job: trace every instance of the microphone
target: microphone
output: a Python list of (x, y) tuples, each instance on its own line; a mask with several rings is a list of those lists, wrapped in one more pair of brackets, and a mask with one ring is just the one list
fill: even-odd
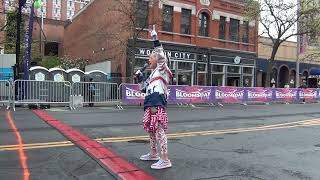
[(145, 63), (143, 67), (134, 74), (137, 75), (144, 72), (142, 71), (146, 71), (144, 70), (150, 65), (147, 63)]
[(143, 81), (143, 77), (142, 74), (144, 70), (145, 72), (145, 70), (149, 65), (150, 64), (146, 63), (145, 64), (141, 69), (136, 72), (134, 76), (135, 82), (136, 83), (142, 82)]

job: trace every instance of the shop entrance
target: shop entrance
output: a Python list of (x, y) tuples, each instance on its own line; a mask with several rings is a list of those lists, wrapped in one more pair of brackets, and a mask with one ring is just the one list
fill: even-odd
[(240, 77), (227, 77), (227, 86), (232, 86), (239, 87), (240, 85)]

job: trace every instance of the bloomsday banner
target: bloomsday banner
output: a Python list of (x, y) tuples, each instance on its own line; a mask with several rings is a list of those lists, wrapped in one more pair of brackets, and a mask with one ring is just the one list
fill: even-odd
[(216, 102), (227, 103), (240, 103), (244, 101), (244, 90), (243, 88), (231, 87), (215, 87), (215, 100)]
[(250, 102), (271, 102), (273, 99), (273, 92), (272, 88), (269, 88), (258, 87), (254, 88), (244, 88), (245, 92), (245, 101)]
[(214, 96), (212, 87), (200, 86), (169, 86), (170, 92), (169, 94), (168, 103), (205, 103), (212, 102)]
[(305, 100), (305, 102), (313, 102), (317, 100), (318, 96), (318, 90), (313, 88), (306, 88), (304, 89), (299, 89), (299, 99), (301, 100)]
[(300, 89), (296, 88), (275, 88), (273, 89), (274, 93), (273, 101), (288, 102), (293, 102), (298, 100), (299, 99), (298, 94), (299, 96), (298, 91)]
[[(306, 102), (311, 101), (315, 101), (319, 99), (320, 93), (319, 89), (315, 89), (307, 88), (309, 89), (287, 88), (270, 88), (256, 87), (252, 88), (230, 87), (220, 87), (198, 86), (186, 86), (170, 85), (168, 88), (168, 104), (187, 103), (232, 103), (255, 102), (292, 102), (305, 100)], [(122, 95), (122, 103), (127, 104), (143, 104), (146, 94), (139, 91), (139, 84), (121, 84)]]
[[(193, 86), (175, 86), (173, 85), (168, 87), (168, 102), (169, 104), (184, 103), (205, 103), (213, 101), (213, 88), (211, 87)], [(139, 87), (139, 85), (135, 84), (122, 84), (122, 103), (127, 104), (143, 104), (144, 100), (145, 95), (147, 94), (140, 92)]]

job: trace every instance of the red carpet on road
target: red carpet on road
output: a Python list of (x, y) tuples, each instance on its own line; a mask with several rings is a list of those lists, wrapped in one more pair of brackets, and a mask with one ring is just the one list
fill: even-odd
[(52, 116), (45, 112), (41, 110), (33, 110), (33, 112), (48, 124), (55, 128), (59, 131), (67, 138), (90, 155), (92, 157), (96, 159), (99, 163), (101, 165), (108, 170), (111, 174), (115, 175), (118, 179), (129, 180), (151, 180), (156, 179), (151, 176), (134, 165), (130, 163), (118, 156), (110, 150), (105, 147), (101, 144), (85, 135), (82, 134), (68, 125), (58, 120)]

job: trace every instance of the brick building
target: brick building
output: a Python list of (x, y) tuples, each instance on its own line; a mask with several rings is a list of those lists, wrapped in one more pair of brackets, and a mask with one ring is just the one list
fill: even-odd
[[(33, 30), (33, 45), (34, 53), (46, 55), (56, 55), (63, 56), (63, 45), (62, 45), (64, 34), (64, 26), (72, 20), (73, 15), (81, 10), (91, 0), (81, 0), (77, 1), (71, 0), (42, 0), (42, 7), (35, 11), (34, 25)], [(4, 17), (6, 12), (10, 11), (14, 11), (16, 6), (17, 0), (3, 0), (0, 6), (4, 8), (1, 12), (0, 18)], [(30, 12), (30, 8), (32, 0), (27, 0), (25, 6), (22, 11), (27, 20)], [(0, 32), (0, 50), (3, 46), (3, 40), (4, 32)], [(44, 23), (43, 30), (41, 34), (41, 9), (43, 12), (43, 25)], [(5, 23), (5, 19), (0, 20), (1, 23)], [(42, 46), (40, 48), (40, 42), (42, 42)]]
[[(67, 20), (71, 20), (73, 15), (82, 9), (90, 0), (81, 0), (77, 1), (73, 0), (41, 0), (42, 2), (42, 9), (44, 17), (44, 18), (51, 19), (66, 21)], [(17, 0), (5, 0), (3, 1), (5, 4), (6, 10), (10, 10), (14, 9), (15, 4)], [(40, 17), (41, 15), (41, 8), (39, 8), (35, 13), (36, 16)], [(28, 8), (33, 1), (34, 0), (27, 0), (26, 3)], [(30, 10), (27, 8), (24, 8), (23, 11), (25, 13), (29, 13)]]
[[(111, 61), (112, 73), (120, 73), (122, 77), (130, 77), (135, 70), (141, 68), (148, 58), (152, 46), (147, 29), (151, 24), (155, 24), (161, 41), (171, 61), (170, 66), (175, 76), (175, 83), (181, 85), (215, 85), (238, 86), (254, 86), (257, 51), (257, 26), (255, 22), (246, 22), (242, 15), (244, 6), (241, 0), (234, 1), (226, 0), (173, 0), (167, 1), (151, 0), (147, 1), (138, 0), (133, 4), (120, 4), (112, 0), (94, 0), (75, 16), (72, 23), (65, 27), (64, 54), (74, 57), (81, 57), (89, 59), (93, 63), (104, 61)], [(134, 18), (128, 18), (133, 14)]]

